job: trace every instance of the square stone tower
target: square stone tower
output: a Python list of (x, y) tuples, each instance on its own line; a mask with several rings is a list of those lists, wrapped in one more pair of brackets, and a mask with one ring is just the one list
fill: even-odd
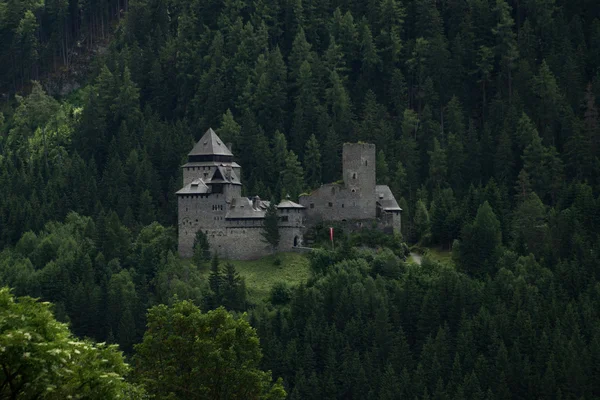
[(376, 187), (376, 148), (374, 144), (364, 143), (344, 143), (343, 148), (342, 160), (343, 166), (343, 178), (346, 189), (350, 191), (350, 196), (357, 199), (357, 204), (360, 208), (359, 212), (362, 218), (376, 218), (376, 198), (374, 194)]

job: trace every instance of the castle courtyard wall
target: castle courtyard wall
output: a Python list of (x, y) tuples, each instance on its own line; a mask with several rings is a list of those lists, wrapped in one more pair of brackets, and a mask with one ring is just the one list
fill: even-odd
[[(299, 203), (306, 207), (307, 225), (313, 225), (321, 221), (330, 220), (334, 221), (368, 219), (376, 217), (376, 202), (365, 198), (362, 193), (354, 192), (338, 184), (328, 184), (322, 186), (314, 191), (309, 195), (300, 196)], [(371, 193), (369, 197), (374, 197), (374, 193)]]

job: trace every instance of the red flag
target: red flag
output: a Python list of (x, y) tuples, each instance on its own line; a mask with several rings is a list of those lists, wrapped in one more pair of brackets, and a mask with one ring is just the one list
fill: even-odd
[(330, 227), (329, 229), (330, 237), (330, 241), (333, 241), (333, 227)]

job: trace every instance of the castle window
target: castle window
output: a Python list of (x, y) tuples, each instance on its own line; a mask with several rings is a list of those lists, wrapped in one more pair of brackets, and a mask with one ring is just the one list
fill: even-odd
[(194, 220), (197, 222), (198, 222), (198, 219)]
[(328, 205), (329, 207), (333, 207), (333, 203), (331, 202), (329, 202)]
[(352, 193), (355, 193), (357, 191), (354, 189), (352, 189)]
[(344, 204), (342, 202), (341, 207), (344, 208)]
[(365, 160), (365, 166), (368, 166), (368, 162), (369, 161)]
[(311, 203), (310, 206), (311, 209), (314, 209), (314, 203)]
[(289, 218), (288, 220), (288, 216), (283, 216), (280, 218), (282, 222), (288, 222)]

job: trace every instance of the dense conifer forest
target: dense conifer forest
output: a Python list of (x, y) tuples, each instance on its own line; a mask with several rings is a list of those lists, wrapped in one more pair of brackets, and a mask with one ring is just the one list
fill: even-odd
[[(78, 395), (88, 398), (227, 399), (600, 399), (600, 4), (589, 0), (0, 0), (0, 287), (0, 319), (0, 398), (64, 398)], [(201, 246), (191, 263), (177, 257), (177, 191), (182, 183), (181, 167), (194, 143), (210, 126), (233, 148), (247, 195), (277, 200), (341, 179), (341, 143), (361, 141), (377, 144), (377, 183), (389, 185), (403, 210), (402, 236), (340, 234), (336, 251), (321, 249), (310, 253), (311, 279), (299, 286), (275, 284), (268, 299), (251, 301), (237, 269)], [(406, 249), (411, 245), (452, 250), (452, 262), (442, 263), (425, 257), (421, 266), (407, 262)], [(32, 339), (53, 350), (38, 354)], [(20, 296), (31, 296), (54, 304), (36, 303)]]

